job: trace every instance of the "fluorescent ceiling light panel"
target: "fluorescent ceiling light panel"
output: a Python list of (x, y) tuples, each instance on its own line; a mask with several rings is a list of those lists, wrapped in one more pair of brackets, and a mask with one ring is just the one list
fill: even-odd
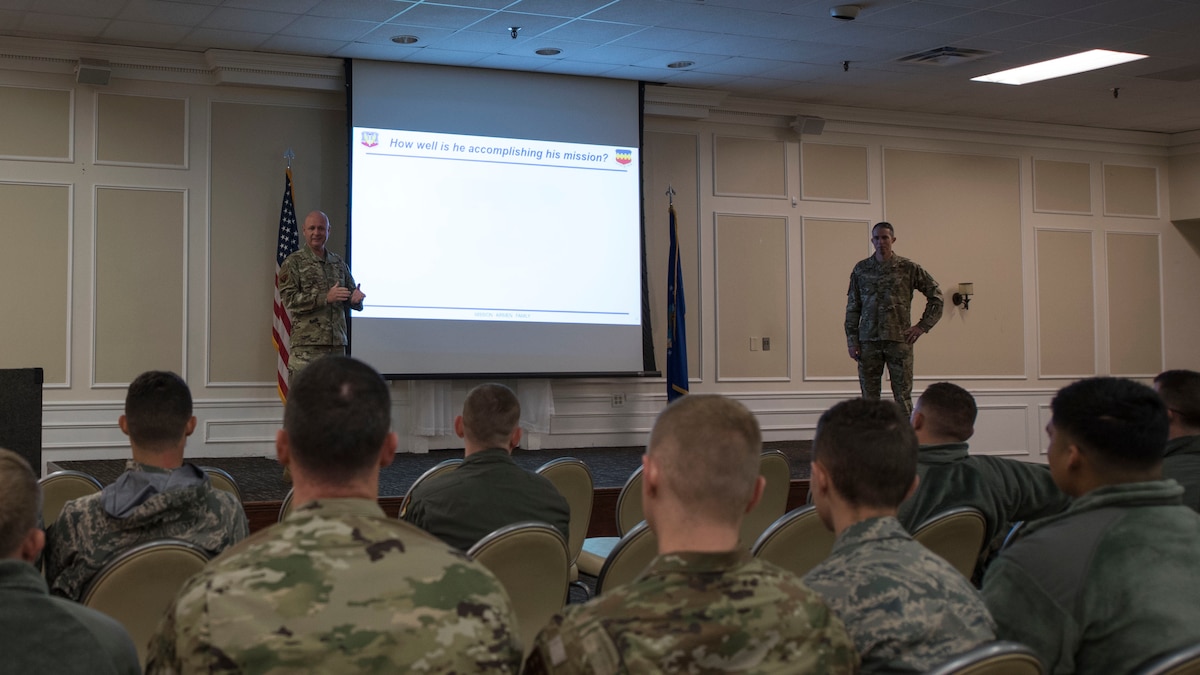
[(1145, 58), (1146, 55), (1098, 49), (1066, 56), (973, 78), (972, 81), (977, 81), (1019, 85), (1095, 70)]

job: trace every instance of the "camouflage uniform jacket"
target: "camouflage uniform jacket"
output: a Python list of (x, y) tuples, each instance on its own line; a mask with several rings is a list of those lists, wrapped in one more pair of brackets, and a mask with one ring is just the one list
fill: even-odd
[(36, 568), (20, 560), (0, 559), (0, 651), (3, 655), (0, 672), (6, 675), (136, 675), (141, 672), (136, 649), (126, 630), (114, 620), (101, 613), (68, 600), (50, 596), (44, 579)]
[(1171, 480), (1103, 486), (1077, 498), (1065, 513), (1032, 523), (1019, 540), (1003, 551), (984, 576), (983, 595), (997, 622), (998, 637), (1027, 644), (1039, 655), (1048, 674), (1104, 675), (1135, 672), (1141, 663), (1172, 650), (1200, 642), (1200, 589), (1195, 568), (1200, 557), (1200, 515), (1179, 503), (1183, 489)]
[(430, 480), (415, 488), (405, 519), (464, 552), (486, 535), (502, 527), (524, 521), (539, 521), (551, 524), (569, 541), (570, 508), (565, 499), (547, 478), (519, 467), (504, 448), (491, 448), (474, 453), (453, 471)]
[(304, 503), (282, 522), (258, 532), (221, 556), (186, 583), (169, 607), (150, 642), (146, 673), (334, 674), (347, 673), (518, 673), (522, 654), (508, 597), (499, 582), (485, 568), (411, 525), (387, 517), (373, 500), (331, 499)]
[(1200, 435), (1178, 438), (1168, 441), (1163, 462), (1163, 478), (1177, 481), (1184, 489), (1183, 504), (1200, 512)]
[(868, 341), (886, 341), (905, 342), (903, 332), (911, 327), (911, 304), (914, 291), (918, 291), (925, 295), (927, 302), (918, 326), (928, 333), (940, 319), (943, 311), (943, 297), (936, 281), (922, 267), (906, 258), (894, 254), (890, 259), (881, 263), (872, 256), (856, 264), (850, 277), (845, 317), (845, 329), (848, 346), (856, 346)]
[[(127, 549), (156, 539), (171, 538), (190, 541), (214, 556), (248, 535), (248, 523), (241, 504), (232, 493), (214, 488), (206, 475), (194, 465), (186, 464), (172, 471), (142, 464), (129, 459), (126, 472), (101, 492), (67, 502), (56, 521), (47, 532), (46, 577), (54, 594), (80, 601), (89, 582), (110, 558)], [(116, 517), (109, 511), (115, 494), (124, 498), (127, 511)], [(146, 483), (150, 474), (157, 474), (157, 480), (171, 481), (161, 492)]]
[(994, 638), (994, 625), (980, 594), (954, 567), (912, 539), (893, 516), (867, 519), (845, 529), (838, 537), (829, 557), (805, 576), (804, 581), (829, 604), (846, 625), (862, 658), (862, 673), (920, 673)]
[(981, 510), (987, 522), (985, 542), (989, 542), (1014, 522), (1032, 520), (1060, 513), (1067, 508), (1070, 500), (1054, 483), (1047, 466), (997, 457), (969, 455), (967, 442), (921, 446), (918, 455), (918, 473), (920, 481), (916, 492), (899, 507), (898, 519), (910, 532), (929, 518), (951, 508), (967, 506)]
[(625, 674), (723, 672), (753, 674), (786, 673), (853, 673), (859, 660), (840, 620), (795, 576), (765, 562), (752, 559), (745, 550), (726, 553), (679, 553), (658, 556), (635, 581), (607, 592), (584, 605), (571, 605), (539, 633), (526, 667), (526, 674), (549, 673)]
[[(346, 310), (347, 302), (330, 304), (326, 303), (326, 295), (335, 284), (353, 290), (356, 284), (347, 265), (341, 257), (326, 248), (325, 259), (320, 258), (307, 246), (303, 246), (285, 259), (279, 270), (278, 281), (280, 297), (292, 318), (291, 345), (347, 345)], [(362, 310), (362, 302), (350, 308)]]

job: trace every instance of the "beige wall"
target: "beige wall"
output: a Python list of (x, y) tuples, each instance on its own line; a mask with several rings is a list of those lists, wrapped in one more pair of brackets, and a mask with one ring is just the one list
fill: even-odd
[[(722, 392), (748, 403), (771, 438), (808, 438), (821, 411), (859, 390), (842, 329), (847, 278), (853, 262), (869, 255), (868, 227), (886, 218), (898, 226), (897, 252), (922, 264), (943, 285), (947, 310), (940, 324), (917, 344), (918, 390), (933, 378), (952, 378), (978, 393), (982, 413), (976, 449), (1039, 458), (1045, 404), (1062, 383), (1091, 372), (1148, 375), (1159, 367), (1200, 368), (1194, 292), (1200, 285), (1200, 225), (1167, 221), (1168, 213), (1197, 218), (1187, 159), (1170, 159), (1169, 140), (1095, 130), (1066, 140), (1035, 124), (1020, 128), (964, 119), (954, 132), (907, 115), (902, 126), (882, 114), (870, 121), (859, 111), (827, 111), (825, 132), (802, 143), (788, 127), (798, 110), (780, 103), (737, 101), (701, 120), (648, 116), (644, 146), (646, 250), (656, 352), (663, 367), (668, 185), (674, 187), (688, 306), (689, 367), (693, 392)], [(334, 249), (345, 246), (346, 150), (344, 101), (338, 87), (310, 85), (320, 64), (296, 58), (295, 73), (272, 77), (294, 57), (264, 60), (262, 75), (239, 69), (240, 86), (211, 85), (212, 74), (117, 77), (104, 89), (75, 85), (66, 62), (57, 73), (0, 69), (0, 210), (21, 226), (6, 239), (20, 251), (0, 273), (5, 288), (34, 288), (37, 298), (0, 294), (0, 316), (22, 318), (0, 323), (0, 367), (40, 365), (46, 369), (45, 438), (50, 458), (122, 456), (128, 449), (115, 424), (127, 380), (145, 368), (178, 368), (193, 387), (202, 424), (191, 444), (203, 455), (270, 454), (281, 410), (272, 385), (275, 358), (269, 342), (270, 299), (285, 150), (294, 149), (297, 212), (323, 207), (335, 222)], [(663, 380), (556, 380), (549, 448), (640, 442), (666, 398)], [(965, 312), (948, 302), (958, 282), (974, 282), (976, 295)], [(395, 386), (397, 428), (408, 430), (408, 387)], [(771, 337), (771, 351), (750, 350), (749, 337)], [(612, 405), (613, 392), (625, 393), (625, 407)], [(195, 72), (202, 72), (206, 57), (195, 55)]]

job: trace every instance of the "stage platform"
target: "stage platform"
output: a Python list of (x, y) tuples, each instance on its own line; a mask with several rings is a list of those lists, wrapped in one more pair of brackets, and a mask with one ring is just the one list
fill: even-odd
[[(614, 517), (616, 497), (627, 478), (639, 466), (644, 448), (640, 446), (542, 450), (532, 451), (518, 448), (512, 455), (519, 465), (532, 470), (551, 460), (561, 457), (574, 457), (583, 460), (592, 472), (597, 493), (588, 536), (612, 536), (616, 535)], [(273, 458), (253, 457), (229, 458), (187, 458), (192, 463), (220, 468), (231, 474), (239, 485), (252, 532), (274, 523), (282, 501), (291, 486), (281, 481), (281, 468)], [(432, 451), (426, 454), (400, 453), (392, 465), (380, 471), (380, 504), (391, 515), (395, 515), (411, 483), (425, 471), (441, 461), (462, 457), (462, 449)], [(806, 501), (811, 454), (811, 441), (776, 441), (763, 444), (766, 448), (780, 450), (788, 456), (793, 478), (789, 509)], [(111, 483), (124, 470), (125, 460), (83, 460), (55, 462), (48, 467), (81, 471), (93, 475), (104, 484)]]

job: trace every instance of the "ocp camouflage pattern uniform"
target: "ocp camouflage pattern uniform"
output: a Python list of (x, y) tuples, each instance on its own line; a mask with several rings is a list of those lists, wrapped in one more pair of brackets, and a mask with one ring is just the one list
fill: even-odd
[(862, 673), (920, 673), (994, 638), (995, 625), (980, 594), (954, 567), (912, 539), (895, 517), (880, 517), (864, 520), (845, 529), (836, 541), (829, 557), (805, 576), (803, 581), (825, 600), (846, 625), (862, 658)]
[(658, 556), (635, 581), (609, 591), (587, 604), (570, 606), (539, 633), (526, 665), (526, 673), (585, 673), (589, 674), (734, 672), (755, 675), (774, 673), (854, 673), (859, 659), (841, 621), (797, 577), (763, 561), (752, 559), (746, 550), (723, 553), (678, 553)]
[(373, 499), (328, 499), (302, 504), (281, 523), (255, 534), (214, 561), (186, 583), (167, 610), (150, 643), (146, 673), (232, 673), (274, 675), (308, 673), (518, 673), (522, 654), (508, 597), (495, 577), (479, 564), (410, 524), (387, 517)]
[(1183, 504), (1196, 511), (1200, 511), (1200, 435), (1178, 437), (1168, 441), (1162, 467), (1163, 478), (1176, 480), (1184, 489)]
[(290, 379), (312, 361), (329, 354), (343, 355), (347, 344), (346, 305), (358, 311), (363, 308), (362, 302), (351, 306), (348, 302), (326, 303), (326, 295), (333, 286), (338, 285), (354, 291), (356, 284), (343, 258), (326, 248), (324, 259), (320, 258), (307, 246), (303, 246), (285, 259), (279, 270), (278, 280), (280, 297), (292, 318), (288, 368)]
[(884, 364), (888, 367), (894, 399), (912, 414), (913, 347), (905, 341), (904, 332), (911, 327), (911, 302), (915, 291), (921, 292), (928, 299), (921, 319), (916, 325), (928, 333), (940, 319), (943, 312), (943, 297), (936, 281), (919, 265), (904, 257), (894, 254), (891, 258), (881, 263), (873, 256), (857, 263), (850, 277), (845, 319), (845, 330), (848, 347), (859, 347), (861, 351), (858, 363), (859, 380), (863, 398), (880, 399)]
[[(181, 539), (195, 544), (214, 556), (245, 538), (248, 533), (247, 519), (240, 501), (231, 493), (213, 487), (206, 475), (193, 465), (187, 464), (173, 471), (197, 479), (192, 484), (159, 492), (139, 504), (126, 516), (118, 518), (107, 513), (105, 497), (119, 486), (121, 479), (100, 492), (67, 502), (53, 525), (47, 531), (46, 577), (52, 594), (79, 601), (96, 573), (115, 555), (140, 544), (163, 538)], [(168, 470), (127, 460), (127, 473), (170, 474)]]

